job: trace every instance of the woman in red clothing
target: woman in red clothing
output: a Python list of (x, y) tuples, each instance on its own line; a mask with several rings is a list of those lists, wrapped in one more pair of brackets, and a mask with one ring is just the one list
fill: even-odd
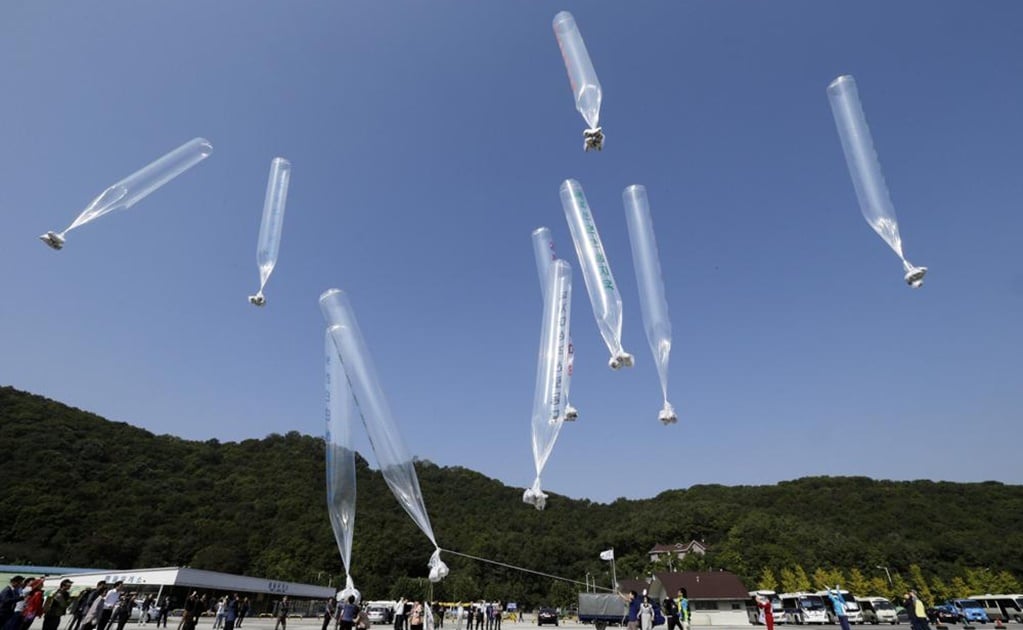
[(758, 594), (757, 599), (757, 606), (761, 609), (767, 630), (774, 630), (774, 624), (772, 604), (770, 598)]

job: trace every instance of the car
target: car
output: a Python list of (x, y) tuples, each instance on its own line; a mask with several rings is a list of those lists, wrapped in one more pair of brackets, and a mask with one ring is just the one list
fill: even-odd
[(909, 615), (907, 610), (902, 606), (896, 606), (896, 619), (898, 624), (905, 623), (909, 623)]
[(544, 607), (539, 609), (537, 616), (537, 625), (540, 626), (547, 624), (552, 624), (556, 626), (559, 626), (558, 612), (553, 608)]
[(897, 611), (888, 599), (877, 596), (872, 597), (857, 598), (857, 601), (860, 605), (863, 617), (863, 622), (872, 624), (887, 623), (894, 625), (898, 623)]
[(389, 619), (391, 611), (389, 608), (382, 606), (376, 606), (372, 605), (367, 608), (367, 616), (371, 624), (384, 624), (389, 623)]
[(980, 602), (972, 599), (956, 599), (945, 602), (953, 608), (959, 613), (960, 618), (968, 622), (978, 622), (984, 624), (990, 621), (988, 616)]
[(960, 623), (961, 617), (960, 613), (953, 607), (947, 604), (926, 608), (925, 612), (930, 623), (939, 624), (956, 624)]

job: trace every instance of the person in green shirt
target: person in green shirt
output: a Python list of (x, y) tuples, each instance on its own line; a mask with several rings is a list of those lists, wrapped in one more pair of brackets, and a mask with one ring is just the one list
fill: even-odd
[(686, 588), (679, 588), (676, 601), (680, 623), (683, 630), (690, 630), (690, 615), (689, 602)]

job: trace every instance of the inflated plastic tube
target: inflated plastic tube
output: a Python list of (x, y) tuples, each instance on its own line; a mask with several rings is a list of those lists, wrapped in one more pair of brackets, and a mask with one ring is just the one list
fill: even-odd
[(646, 334), (658, 371), (663, 397), (663, 406), (658, 417), (665, 425), (677, 422), (677, 416), (667, 394), (669, 361), (672, 341), (672, 333), (657, 246), (645, 186), (633, 185), (623, 190), (623, 201), (640, 299), (641, 310)]
[(347, 295), (338, 289), (330, 289), (320, 296), (320, 306), (339, 355), (382, 475), (398, 502), (436, 548), (429, 562), (431, 579), (438, 575), (438, 580), (447, 574), (447, 567), (440, 559), (439, 549), (425, 505), (414, 464), (392, 415), (369, 352)]
[(358, 412), (336, 347), (328, 329), (325, 335), (326, 389), (326, 427), (325, 431), (327, 504), (330, 521), (346, 575), (350, 581), (353, 534), (356, 511), (356, 460), (351, 428)]
[(617, 287), (592, 214), (581, 185), (575, 179), (564, 180), (560, 188), (561, 200), (598, 327), (611, 356), (609, 364), (612, 369), (633, 366), (633, 356), (623, 350), (621, 339), (622, 321), (622, 300)]
[(65, 242), (65, 235), (72, 230), (116, 210), (130, 208), (148, 195), (210, 155), (213, 149), (209, 141), (203, 138), (195, 138), (109, 187), (89, 204), (68, 227), (59, 233), (51, 231), (38, 237), (53, 249), (61, 249)]
[(291, 165), (285, 158), (277, 157), (272, 160), (268, 180), (257, 248), (257, 263), (260, 275), (260, 287), (257, 294), (249, 297), (249, 301), (256, 306), (263, 306), (266, 302), (263, 291), (270, 276), (277, 262), (290, 179)]
[(851, 75), (841, 75), (826, 88), (850, 175), (852, 179), (862, 214), (867, 222), (902, 260), (907, 284), (914, 288), (919, 288), (927, 271), (927, 267), (915, 267), (905, 258), (896, 215), (860, 101), (855, 80)]
[(602, 93), (601, 87), (584, 42), (573, 15), (567, 11), (560, 11), (553, 20), (553, 28), (566, 68), (577, 109), (589, 126), (584, 132), (584, 151), (601, 150), (604, 138), (599, 122)]
[(564, 421), (566, 398), (565, 390), (571, 315), (571, 266), (564, 260), (555, 260), (549, 267), (538, 355), (532, 416), (531, 421), (533, 454), (536, 474), (534, 485), (523, 493), (523, 501), (532, 504), (540, 511), (544, 508), (547, 496), (541, 490), (540, 479)]
[[(532, 241), (537, 270), (539, 276), (542, 302), (546, 300), (546, 294), (548, 274), (552, 261), (557, 260), (555, 249), (550, 229), (546, 227), (540, 227), (532, 232)], [(578, 411), (570, 404), (569, 393), (571, 379), (574, 373), (574, 346), (570, 336), (568, 342), (568, 357), (567, 368), (563, 376), (564, 382), (564, 421), (575, 421), (578, 417)]]

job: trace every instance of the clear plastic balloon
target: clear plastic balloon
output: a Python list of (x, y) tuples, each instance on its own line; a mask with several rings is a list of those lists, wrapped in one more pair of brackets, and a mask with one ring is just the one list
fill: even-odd
[(210, 155), (213, 149), (211, 143), (203, 138), (195, 138), (111, 186), (92, 201), (69, 226), (59, 233), (51, 231), (39, 237), (45, 243), (54, 249), (61, 249), (65, 242), (65, 235), (72, 230), (116, 210), (130, 208), (148, 195)]
[(567, 11), (561, 11), (554, 17), (553, 28), (566, 68), (577, 109), (589, 126), (584, 132), (584, 151), (602, 150), (604, 135), (599, 125), (599, 120), (602, 97), (601, 87), (584, 42), (573, 15)]
[(352, 435), (352, 426), (358, 417), (354, 399), (335, 344), (329, 330), (325, 334), (326, 385), (326, 480), (328, 513), (346, 575), (350, 580), (353, 534), (356, 511), (356, 457)]
[(266, 302), (263, 291), (277, 261), (290, 179), (291, 165), (285, 158), (277, 157), (272, 160), (268, 180), (257, 247), (257, 263), (260, 275), (260, 287), (257, 294), (249, 297), (249, 301), (256, 306), (263, 306)]
[(549, 266), (538, 356), (533, 409), (531, 418), (532, 444), (536, 475), (533, 486), (524, 492), (523, 501), (533, 505), (539, 510), (544, 509), (547, 496), (541, 489), (541, 474), (550, 455), (564, 421), (565, 407), (567, 403), (565, 387), (568, 362), (568, 350), (570, 331), (572, 282), (570, 265), (565, 260), (555, 260)]
[(622, 321), (622, 300), (617, 287), (592, 214), (581, 185), (574, 179), (564, 180), (560, 188), (560, 196), (595, 317), (601, 334), (611, 354), (609, 364), (612, 369), (633, 366), (633, 356), (623, 350), (621, 339)]
[(431, 581), (438, 581), (448, 574), (448, 569), (440, 558), (440, 549), (437, 544), (423, 498), (414, 465), (392, 415), (347, 294), (337, 289), (330, 289), (320, 296), (320, 306), (338, 352), (380, 469), (385, 480), (397, 500), (436, 548), (429, 562)]
[[(542, 300), (546, 300), (548, 274), (552, 261), (557, 260), (550, 229), (546, 227), (540, 227), (532, 232), (532, 242), (540, 284)], [(564, 384), (564, 395), (565, 403), (563, 420), (568, 421), (575, 421), (578, 417), (578, 412), (570, 403), (569, 395), (570, 383), (574, 370), (574, 346), (570, 336), (568, 342), (568, 355), (567, 368), (563, 376)]]
[(845, 157), (863, 216), (870, 225), (902, 260), (907, 284), (914, 288), (919, 288), (927, 271), (927, 267), (915, 267), (905, 258), (895, 212), (859, 98), (855, 80), (850, 74), (837, 77), (828, 87), (827, 92)]
[(677, 422), (677, 415), (667, 395), (668, 371), (672, 338), (672, 333), (657, 246), (645, 186), (633, 185), (623, 190), (623, 200), (634, 265), (640, 297), (640, 302), (646, 335), (658, 370), (663, 396), (663, 406), (658, 417), (665, 425)]

